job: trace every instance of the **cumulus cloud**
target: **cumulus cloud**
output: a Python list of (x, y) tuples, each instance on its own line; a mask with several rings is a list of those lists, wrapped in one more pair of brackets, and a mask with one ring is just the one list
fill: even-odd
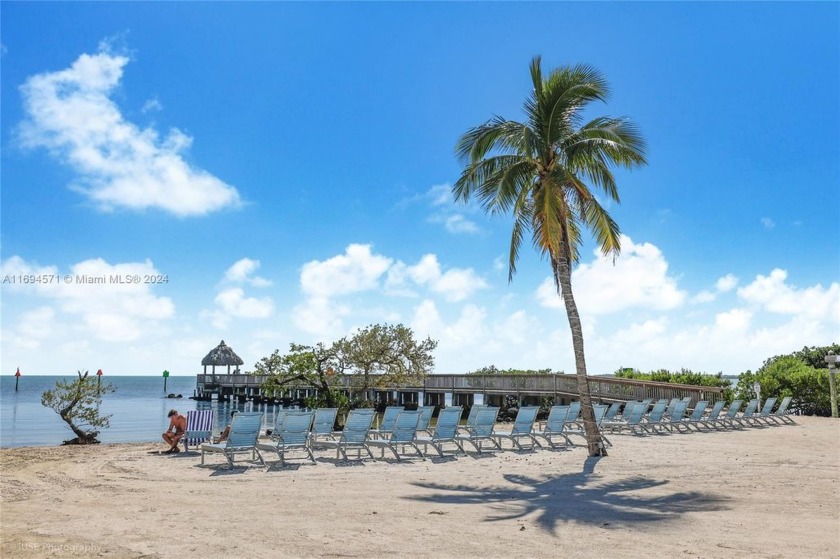
[[(26, 261), (19, 256), (13, 256), (2, 263), (2, 276), (25, 275), (53, 279), (48, 282), (10, 286), (19, 291), (24, 291), (53, 300), (59, 311), (73, 319), (96, 339), (112, 342), (132, 341), (142, 338), (156, 323), (171, 318), (176, 310), (170, 298), (155, 296), (152, 291), (153, 284), (143, 282), (133, 283), (115, 279), (138, 276), (142, 278), (161, 275), (151, 261), (111, 264), (100, 258), (87, 260), (74, 264), (67, 273), (61, 273), (56, 266), (41, 266)], [(42, 308), (39, 314), (29, 316), (29, 322), (24, 322), (24, 329), (20, 333), (30, 332), (32, 320), (43, 319), (47, 312)]]
[(242, 258), (231, 266), (225, 273), (224, 280), (228, 282), (241, 283), (247, 283), (256, 287), (263, 287), (271, 285), (270, 281), (258, 276), (253, 275), (260, 266), (260, 261), (247, 258)]
[(791, 315), (799, 315), (815, 320), (833, 321), (840, 322), (840, 283), (835, 282), (825, 289), (819, 284), (801, 289), (787, 284), (787, 271), (778, 268), (771, 271), (769, 276), (758, 275), (754, 281), (747, 285), (737, 290), (738, 297), (751, 304), (772, 313)]
[[(126, 120), (110, 96), (120, 83), (128, 57), (109, 53), (104, 45), (96, 54), (83, 54), (67, 69), (30, 76), (20, 88), (26, 116), (18, 129), (18, 138), (25, 148), (44, 148), (78, 173), (78, 179), (70, 186), (87, 197), (102, 210), (126, 209), (133, 210), (160, 209), (179, 216), (200, 215), (241, 204), (237, 190), (211, 174), (186, 162), (183, 155), (192, 143), (191, 137), (173, 127), (163, 139), (153, 127), (143, 129)], [(148, 103), (144, 110), (154, 108), (154, 102)]]
[[(598, 249), (594, 251), (595, 259), (589, 263), (580, 264), (573, 272), (572, 282), (576, 300), (581, 312), (596, 315), (616, 313), (634, 307), (656, 310), (670, 310), (680, 307), (687, 298), (686, 292), (678, 289), (676, 280), (668, 275), (668, 264), (659, 249), (650, 243), (635, 244), (629, 237), (621, 235), (622, 252), (613, 264), (613, 257), (604, 257)], [(562, 309), (563, 304), (557, 293), (553, 278), (548, 278), (537, 288), (536, 297), (543, 306)]]
[(723, 293), (728, 292), (735, 288), (739, 282), (738, 278), (731, 274), (727, 274), (717, 280), (716, 284), (716, 288), (719, 292)]
[(474, 272), (472, 268), (462, 269), (455, 268), (443, 272), (435, 254), (428, 254), (423, 256), (417, 264), (410, 267), (400, 261), (389, 269), (385, 286), (387, 294), (396, 295), (417, 295), (412, 286), (424, 287), (435, 293), (441, 294), (447, 301), (456, 302), (463, 300), (473, 295), (476, 291), (487, 287), (486, 282)]
[(307, 296), (327, 298), (371, 289), (377, 286), (379, 278), (386, 272), (392, 263), (392, 259), (371, 253), (371, 245), (351, 244), (346, 249), (344, 254), (333, 257), (324, 261), (313, 260), (304, 265), (301, 274), (301, 288)]

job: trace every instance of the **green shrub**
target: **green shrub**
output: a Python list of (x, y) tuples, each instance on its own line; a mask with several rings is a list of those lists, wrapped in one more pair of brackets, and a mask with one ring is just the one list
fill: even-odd
[(760, 382), (762, 399), (773, 397), (781, 398), (792, 396), (791, 408), (804, 414), (826, 416), (830, 415), (830, 398), (828, 373), (827, 369), (815, 369), (794, 354), (785, 356), (778, 356), (767, 360), (763, 366), (755, 372), (749, 371), (741, 374), (736, 389), (736, 397), (748, 400), (754, 398), (753, 383)]

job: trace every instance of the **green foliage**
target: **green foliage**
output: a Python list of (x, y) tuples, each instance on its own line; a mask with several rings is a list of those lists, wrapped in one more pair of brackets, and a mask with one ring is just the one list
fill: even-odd
[(615, 372), (615, 377), (636, 380), (700, 386), (715, 387), (724, 388), (724, 399), (730, 403), (733, 398), (733, 393), (731, 383), (728, 379), (723, 378), (723, 373), (711, 374), (696, 372), (684, 368), (677, 372), (672, 372), (666, 369), (661, 369), (647, 373), (644, 373), (631, 368), (622, 368)]
[(419, 342), (414, 339), (413, 330), (403, 325), (375, 324), (359, 330), (348, 338), (343, 338), (335, 343), (336, 351), (342, 358), (351, 376), (351, 388), (357, 393), (374, 387), (421, 383), (434, 367), (434, 358), (431, 354), (437, 346), (437, 341), (427, 338)]
[(471, 371), (465, 374), (472, 375), (545, 375), (556, 374), (550, 369), (529, 370), (515, 369), (499, 369), (493, 365), (490, 365)]
[(287, 389), (299, 386), (316, 386), (319, 390), (319, 398), (323, 398), (326, 407), (335, 407), (336, 385), (344, 366), (334, 347), (327, 347), (320, 343), (314, 346), (309, 346), (291, 343), (289, 354), (281, 355), (277, 349), (270, 356), (262, 358), (255, 366), (254, 374), (267, 376), (262, 385), (263, 392), (269, 396), (277, 396)]
[(115, 388), (109, 383), (102, 384), (100, 379), (88, 376), (88, 371), (78, 371), (78, 378), (71, 381), (58, 380), (54, 389), (43, 392), (41, 398), (42, 405), (55, 411), (74, 433), (77, 438), (66, 443), (90, 444), (100, 442), (95, 438), (99, 433), (96, 428), (108, 428), (111, 415), (101, 415), (99, 409), (104, 394), (115, 392)]
[[(828, 371), (817, 369), (803, 361), (801, 357), (797, 356), (800, 352), (785, 356), (777, 356), (767, 360), (763, 366), (755, 372), (749, 371), (741, 374), (735, 390), (736, 397), (748, 400), (755, 397), (752, 384), (760, 382), (762, 399), (773, 397), (782, 398), (788, 396), (792, 397), (791, 407), (807, 415), (830, 415), (830, 399)], [(824, 348), (826, 353), (830, 348)]]
[(319, 389), (318, 399), (330, 407), (338, 407), (342, 397), (339, 388), (342, 378), (349, 378), (349, 387), (356, 393), (371, 388), (421, 382), (434, 366), (432, 352), (438, 344), (429, 338), (420, 342), (414, 341), (412, 329), (401, 325), (369, 325), (349, 337), (343, 338), (327, 346), (322, 343), (312, 346), (291, 344), (289, 353), (282, 355), (276, 349), (271, 356), (262, 358), (255, 366), (254, 374), (267, 376), (261, 387), (267, 396), (275, 396), (287, 389), (298, 386), (315, 386)]

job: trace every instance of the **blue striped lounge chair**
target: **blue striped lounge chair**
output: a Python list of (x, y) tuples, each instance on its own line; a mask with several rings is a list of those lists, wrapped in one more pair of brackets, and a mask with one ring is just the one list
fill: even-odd
[(524, 450), (520, 439), (524, 438), (531, 442), (527, 447), (532, 450), (538, 445), (532, 433), (534, 424), (539, 410), (539, 406), (522, 406), (518, 411), (512, 428), (510, 433), (494, 433), (493, 437), (495, 438), (498, 445), (502, 449), (502, 439), (510, 440), (515, 449)]
[(232, 420), (230, 433), (227, 440), (221, 443), (205, 443), (201, 445), (201, 462), (203, 466), (205, 454), (210, 453), (219, 453), (223, 454), (231, 468), (234, 466), (234, 458), (236, 454), (250, 453), (253, 459), (257, 458), (261, 464), (266, 465), (256, 445), (260, 432), (263, 417), (263, 413), (237, 413)]
[(482, 443), (486, 441), (496, 449), (502, 450), (494, 436), (494, 430), (499, 408), (494, 406), (488, 406), (479, 410), (476, 415), (475, 423), (468, 431), (466, 435), (459, 435), (455, 437), (455, 441), (463, 453), (466, 454), (464, 443), (468, 443), (475, 448), (478, 453), (482, 453), (484, 450)]
[(452, 407), (443, 408), (438, 415), (437, 422), (431, 436), (417, 436), (415, 440), (417, 444), (423, 444), (426, 452), (430, 444), (438, 453), (442, 458), (444, 454), (443, 444), (447, 443), (452, 443), (458, 446), (455, 437), (457, 433), (463, 409), (461, 406), (450, 406)]
[(214, 410), (192, 410), (187, 412), (185, 433), (181, 440), (184, 444), (185, 451), (189, 451), (190, 446), (196, 447), (202, 443), (211, 439), (214, 420)]
[(689, 427), (684, 422), (685, 414), (687, 410), (688, 402), (682, 400), (678, 400), (673, 407), (668, 420), (663, 423), (663, 426), (673, 433), (674, 431), (681, 432), (684, 427), (689, 432)]
[(694, 408), (689, 416), (682, 419), (681, 424), (685, 426), (689, 432), (692, 425), (698, 430), (701, 423), (705, 416), (705, 413), (708, 406), (708, 402), (704, 400), (701, 400), (696, 403)]
[(256, 447), (260, 451), (272, 452), (277, 454), (281, 466), (285, 465), (286, 453), (294, 451), (303, 451), (313, 464), (316, 464), (310, 445), (310, 430), (315, 413), (311, 411), (290, 411), (285, 413), (285, 417), (280, 430), (272, 432), (272, 441), (261, 443), (257, 443)]
[[(569, 436), (579, 436), (585, 438), (585, 429), (581, 415), (576, 422), (564, 422), (563, 432), (566, 436), (568, 441), (570, 441)], [(600, 428), (604, 420), (608, 406), (601, 404), (595, 404), (593, 407), (596, 425)], [(611, 446), (611, 443), (601, 431), (601, 436), (607, 446)]]
[(366, 442), (368, 447), (376, 448), (380, 448), (382, 458), (386, 448), (392, 451), (398, 462), (401, 460), (399, 449), (405, 450), (406, 447), (412, 447), (420, 458), (425, 460), (425, 457), (418, 446), (415, 440), (418, 422), (420, 418), (420, 411), (402, 411), (397, 416), (387, 439), (382, 438), (376, 439), (370, 439)]
[(609, 407), (605, 414), (604, 420), (609, 421), (615, 419), (621, 407), (622, 403), (620, 402), (613, 402)]
[(647, 416), (643, 416), (639, 426), (640, 429), (646, 433), (662, 433), (666, 427), (663, 424), (663, 418), (667, 407), (668, 401), (666, 400), (659, 400), (653, 407), (653, 408)]
[(647, 406), (639, 403), (634, 403), (628, 417), (623, 414), (621, 419), (610, 421), (603, 421), (601, 427), (605, 430), (616, 433), (620, 433), (626, 429), (635, 434), (641, 434), (644, 430), (640, 424), (644, 415)]
[(726, 413), (714, 423), (719, 424), (725, 427), (734, 427), (733, 423), (737, 414), (740, 410), (744, 400), (739, 399), (735, 399), (729, 406)]
[(581, 405), (580, 401), (573, 401), (569, 406), (568, 412), (565, 421), (566, 429), (575, 428), (580, 428), (581, 426), (579, 422), (580, 418)]
[(313, 443), (315, 448), (336, 449), (336, 458), (338, 459), (343, 455), (345, 460), (349, 460), (348, 451), (352, 449), (357, 449), (359, 460), (363, 449), (371, 458), (375, 458), (367, 444), (371, 431), (371, 427), (375, 413), (370, 407), (350, 410), (346, 420), (344, 428), (337, 440), (324, 440)]

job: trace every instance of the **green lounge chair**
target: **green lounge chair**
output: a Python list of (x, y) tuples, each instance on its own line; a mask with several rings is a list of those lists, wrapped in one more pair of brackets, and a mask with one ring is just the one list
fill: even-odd
[(236, 454), (250, 453), (253, 460), (258, 457), (260, 464), (265, 465), (263, 458), (256, 446), (260, 431), (263, 417), (263, 413), (248, 413), (240, 412), (233, 417), (230, 432), (227, 440), (221, 443), (205, 443), (201, 445), (201, 464), (204, 464), (205, 453), (219, 453), (223, 454), (231, 468), (234, 466), (234, 458)]
[(455, 440), (463, 410), (461, 406), (453, 406), (442, 409), (438, 416), (434, 431), (431, 436), (419, 436), (415, 438), (416, 444), (424, 444), (424, 451), (426, 451), (429, 444), (438, 452), (441, 458), (444, 454), (443, 444), (448, 443), (452, 443), (458, 446)]
[(314, 416), (314, 412), (290, 411), (285, 413), (285, 419), (280, 430), (272, 432), (272, 441), (263, 443), (257, 443), (257, 450), (262, 451), (273, 452), (278, 455), (280, 466), (285, 465), (287, 451), (303, 451), (312, 462), (316, 463), (310, 447), (310, 430)]
[(398, 451), (400, 447), (404, 450), (407, 447), (412, 447), (420, 458), (425, 460), (425, 457), (417, 445), (415, 440), (418, 422), (420, 417), (420, 411), (402, 411), (397, 416), (387, 439), (370, 439), (366, 442), (368, 447), (377, 448), (381, 448), (381, 456), (384, 457), (384, 452), (386, 448), (392, 451), (398, 462), (402, 459)]

